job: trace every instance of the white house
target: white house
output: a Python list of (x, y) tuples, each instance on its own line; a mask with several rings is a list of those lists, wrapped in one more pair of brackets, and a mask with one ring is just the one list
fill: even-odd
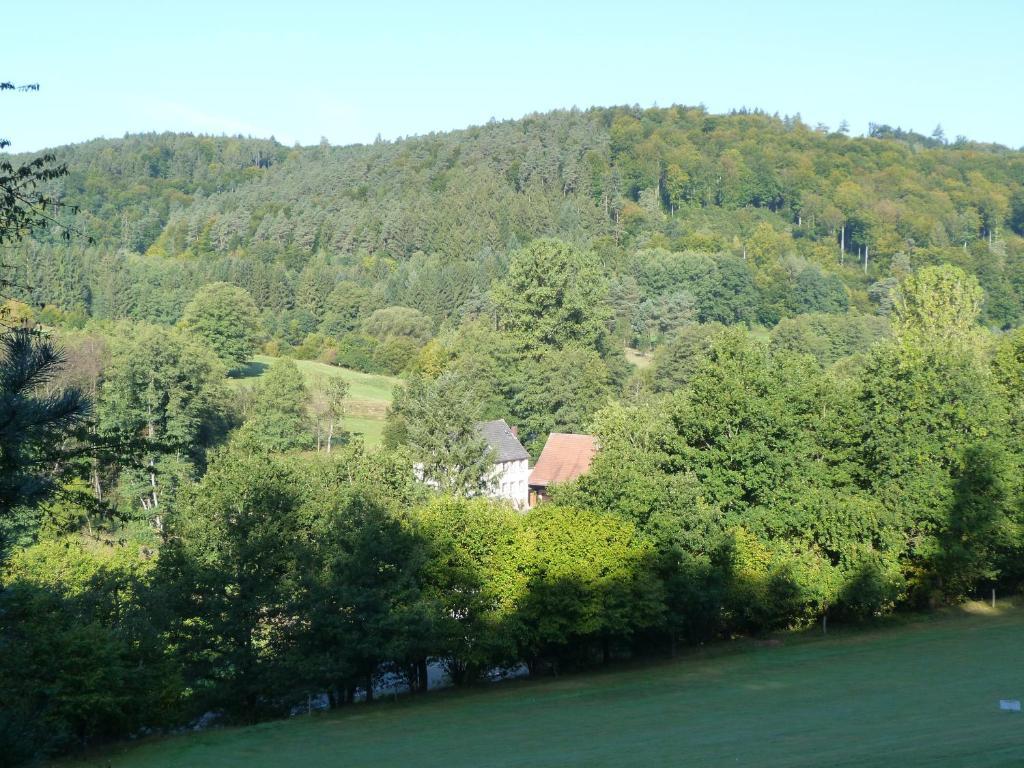
[(488, 444), (494, 455), (494, 467), (489, 479), (489, 488), (487, 495), (494, 498), (508, 499), (517, 509), (524, 510), (528, 507), (529, 481), (529, 455), (518, 439), (515, 429), (511, 427), (502, 419), (477, 423), (477, 428)]

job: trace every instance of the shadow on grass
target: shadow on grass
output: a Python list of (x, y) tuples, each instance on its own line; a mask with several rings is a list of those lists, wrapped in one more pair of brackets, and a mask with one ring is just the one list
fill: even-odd
[(262, 375), (270, 366), (266, 363), (258, 361), (250, 361), (242, 366), (230, 372), (230, 377), (239, 379), (257, 377)]

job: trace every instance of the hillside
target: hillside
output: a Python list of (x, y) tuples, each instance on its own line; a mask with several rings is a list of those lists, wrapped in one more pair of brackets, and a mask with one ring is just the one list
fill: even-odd
[[(391, 402), (393, 390), (400, 380), (393, 377), (367, 374), (317, 362), (300, 360), (296, 363), (304, 377), (307, 387), (314, 387), (318, 378), (341, 378), (349, 384), (349, 396), (345, 403), (344, 429), (361, 436), (368, 448), (379, 446), (388, 406)], [(276, 362), (277, 358), (258, 354), (238, 377), (231, 380), (236, 386), (244, 388), (253, 386), (268, 368)]]
[[(6, 331), (6, 426), (0, 496), (16, 513), (0, 517), (2, 603), (0, 749), (12, 763), (117, 743), (146, 728), (173, 729), (213, 710), (235, 725), (273, 720), (325, 691), (338, 715), (161, 742), (124, 756), (124, 765), (332, 762), (586, 764), (693, 762), (779, 764), (964, 763), (983, 753), (996, 765), (1021, 743), (992, 708), (1020, 679), (1004, 660), (1021, 627), (1020, 612), (918, 623), (890, 633), (753, 647), (750, 654), (693, 657), (681, 664), (545, 682), (544, 677), (662, 654), (829, 624), (871, 623), (889, 615), (1024, 589), (1024, 262), (1023, 153), (876, 126), (866, 139), (806, 126), (797, 119), (676, 107), (559, 112), (374, 146), (285, 148), (269, 141), (148, 134), (60, 149), (69, 171), (49, 191), (82, 210), (69, 244), (44, 231), (4, 253), (4, 280), (24, 300), (0, 306), (7, 318), (48, 332)], [(525, 514), (481, 494), (494, 466), (474, 422), (503, 417), (535, 458), (553, 431), (593, 434), (600, 447), (587, 472)], [(498, 665), (525, 663), (535, 680), (496, 691), (360, 709), (345, 706), (393, 670), (422, 688), (431, 658), (468, 686)], [(370, 451), (322, 439), (360, 426), (371, 442), (396, 378), (385, 446)]]
[[(556, 236), (596, 250), (620, 297), (620, 333), (627, 341), (650, 343), (639, 307), (650, 315), (681, 289), (696, 292), (700, 321), (776, 323), (779, 318), (811, 311), (844, 311), (848, 304), (868, 313), (885, 304), (886, 280), (910, 266), (949, 261), (977, 274), (988, 295), (985, 322), (999, 327), (1020, 322), (1024, 279), (1020, 234), (1024, 229), (1024, 154), (1003, 147), (930, 138), (875, 124), (868, 138), (855, 138), (754, 111), (717, 116), (693, 107), (617, 108), (546, 113), (457, 131), (365, 146), (288, 148), (265, 140), (150, 134), (57, 148), (71, 175), (53, 184), (62, 200), (81, 209), (76, 224), (96, 246), (26, 246), (16, 259), (27, 299), (104, 318), (123, 316), (171, 323), (198, 284), (221, 279), (244, 286), (268, 313), (268, 333), (294, 345), (315, 330), (334, 336), (354, 330), (377, 308), (398, 305), (419, 310), (437, 326), (475, 304), (502, 272), (510, 251), (538, 236)], [(745, 306), (724, 309), (707, 298), (697, 276), (677, 277), (653, 269), (641, 252), (654, 247), (738, 260), (758, 289)]]
[(619, 671), (533, 682), (503, 684), (491, 690), (432, 695), (425, 699), (355, 708), (348, 712), (173, 738), (67, 765), (101, 765), (119, 768), (158, 768), (177, 765), (269, 767), (282, 765), (489, 766), (757, 765), (762, 766), (1019, 766), (1024, 750), (1020, 713), (999, 711), (998, 701), (1024, 694), (1024, 674), (1006, 656), (1024, 628), (1024, 610), (1006, 605), (995, 613), (979, 603), (896, 628), (818, 636), (783, 636), (780, 642), (744, 643), (741, 650), (698, 652), (681, 661)]

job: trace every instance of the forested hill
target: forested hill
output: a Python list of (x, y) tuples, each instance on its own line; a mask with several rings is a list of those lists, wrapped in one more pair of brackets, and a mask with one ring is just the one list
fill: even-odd
[[(612, 280), (612, 298), (630, 306), (650, 305), (644, 319), (620, 306), (620, 330), (626, 343), (651, 343), (645, 325), (680, 285), (696, 297), (701, 321), (774, 323), (800, 312), (854, 309), (870, 313), (883, 306), (895, 273), (928, 263), (953, 262), (976, 274), (987, 294), (984, 321), (995, 328), (1019, 324), (1024, 301), (1024, 152), (958, 139), (955, 143), (876, 125), (870, 138), (856, 138), (757, 112), (713, 116), (700, 108), (674, 107), (662, 109), (618, 108), (554, 112), (452, 132), (364, 146), (287, 148), (274, 141), (153, 133), (56, 149), (71, 174), (59, 183), (65, 203), (81, 206), (76, 225), (96, 243), (26, 245), (13, 257), (27, 300), (102, 318), (126, 317), (173, 323), (199, 284), (223, 280), (245, 287), (257, 302), (296, 328), (270, 331), (293, 344), (333, 313), (349, 318), (331, 326), (334, 333), (384, 306), (408, 306), (429, 316), (435, 329), (472, 300), (481, 300), (513, 249), (539, 236), (554, 236), (597, 251)], [(708, 254), (723, 270), (751, 277), (756, 290), (726, 306), (708, 306), (707, 286), (691, 285), (651, 256), (657, 250)], [(705, 274), (705, 283), (737, 281)]]
[[(305, 710), (325, 692), (334, 708), (396, 673), (421, 690), (432, 658), (461, 686), (524, 661), (535, 675), (787, 628), (869, 620), (896, 611), (1024, 588), (1024, 327), (1024, 245), (1024, 153), (875, 126), (869, 138), (854, 138), (761, 114), (707, 115), (702, 109), (617, 109), (545, 115), (372, 146), (293, 148), (271, 141), (150, 134), (56, 150), (70, 171), (47, 192), (80, 209), (68, 242), (57, 229), (22, 238), (26, 211), (1, 228), (0, 284), (26, 301), (0, 301), (0, 721), (0, 755), (25, 762), (110, 739), (177, 728), (211, 712), (238, 723)], [(600, 447), (587, 472), (524, 515), (483, 495), (497, 488), (492, 454), (476, 423), (504, 418), (536, 461), (552, 432), (592, 434)], [(402, 376), (391, 395), (386, 379), (353, 376), (337, 367)], [(380, 446), (369, 446), (359, 416), (375, 415)]]

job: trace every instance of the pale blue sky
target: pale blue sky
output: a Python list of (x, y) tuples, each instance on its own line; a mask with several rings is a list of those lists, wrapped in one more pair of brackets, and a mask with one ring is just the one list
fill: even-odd
[(5, 0), (0, 13), (5, 42), (0, 50), (0, 79), (42, 84), (40, 93), (0, 94), (0, 135), (11, 138), (15, 152), (137, 131), (164, 130), (273, 136), (286, 143), (315, 143), (324, 135), (335, 145), (444, 130), (561, 107), (624, 104), (705, 104), (712, 112), (755, 106), (834, 126), (847, 118), (854, 133), (864, 133), (870, 120), (929, 133), (940, 122), (948, 134), (1024, 147), (1024, 101), (1022, 97), (1024, 0), (815, 2), (627, 2), (365, 2), (356, 4), (291, 0), (287, 2), (113, 2), (101, 0)]

